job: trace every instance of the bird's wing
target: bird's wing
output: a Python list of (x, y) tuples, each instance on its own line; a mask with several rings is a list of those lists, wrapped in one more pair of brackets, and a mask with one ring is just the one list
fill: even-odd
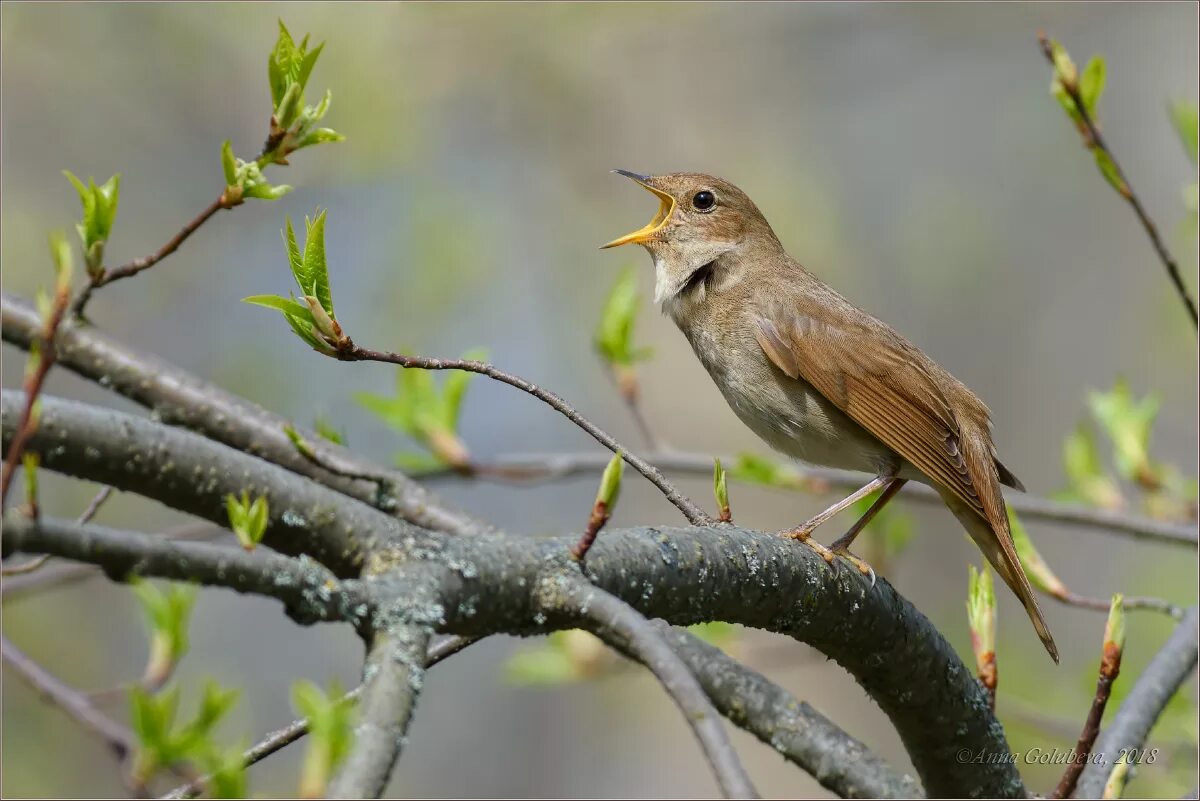
[(920, 357), (914, 357), (897, 337), (879, 336), (850, 324), (821, 322), (798, 309), (775, 310), (756, 319), (755, 337), (771, 361), (788, 376), (805, 380), (849, 417), (921, 471), (945, 487), (985, 519), (991, 519), (975, 485), (970, 466), (961, 446), (961, 429), (949, 403)]
[(1000, 475), (990, 435), (988, 413), (982, 402), (946, 373), (940, 386), (934, 377), (938, 369), (921, 352), (884, 326), (856, 323), (835, 308), (820, 321), (798, 306), (778, 307), (756, 318), (755, 336), (769, 359), (789, 377), (806, 381), (854, 421), (940, 485), (942, 495), (1005, 582), (1021, 600), (1047, 650), (1057, 663), (1058, 652), (1014, 548), (1000, 485)]

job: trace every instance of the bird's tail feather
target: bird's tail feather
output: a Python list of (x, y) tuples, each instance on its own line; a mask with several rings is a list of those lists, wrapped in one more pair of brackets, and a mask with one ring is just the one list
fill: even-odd
[[(939, 488), (939, 492), (947, 505), (962, 524), (993, 567), (1021, 602), (1045, 648), (1057, 664), (1059, 660), (1059, 654), (1053, 637), (1045, 621), (1032, 589), (1016, 555), (1007, 526), (1001, 531), (994, 531), (992, 526), (962, 501), (949, 492)], [(1003, 547), (1002, 536), (1008, 544), (1008, 548)]]

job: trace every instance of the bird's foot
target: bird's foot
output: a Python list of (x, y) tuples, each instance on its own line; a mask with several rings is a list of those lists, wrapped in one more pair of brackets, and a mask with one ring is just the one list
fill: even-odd
[(797, 528), (781, 531), (776, 535), (784, 538), (796, 540), (809, 546), (828, 563), (832, 565), (837, 555), (828, 548), (811, 538), (811, 533), (815, 526), (808, 526), (807, 524)]
[(876, 581), (876, 574), (874, 570), (867, 562), (852, 554), (849, 550), (844, 547), (840, 548), (835, 544), (830, 552), (842, 558), (854, 566), (861, 573), (865, 576), (869, 577), (871, 589), (875, 587)]

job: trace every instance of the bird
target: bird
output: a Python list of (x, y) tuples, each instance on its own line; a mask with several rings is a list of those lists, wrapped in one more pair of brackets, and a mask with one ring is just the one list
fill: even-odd
[[(770, 224), (748, 195), (728, 181), (701, 173), (642, 174), (614, 169), (658, 197), (659, 207), (650, 223), (601, 247), (640, 244), (651, 255), (655, 273), (654, 301), (675, 322), (736, 416), (773, 449), (806, 463), (869, 473), (876, 478), (798, 527), (779, 533), (812, 546), (831, 564), (840, 555), (874, 580), (874, 570), (848, 550), (857, 535), (909, 480), (931, 485), (1021, 603), (1048, 653), (1058, 663), (1058, 650), (1015, 550), (1000, 485), (1025, 490), (1018, 478), (998, 460), (988, 407), (973, 392), (887, 324), (852, 304), (788, 254)], [(875, 490), (881, 493), (859, 521), (828, 548), (810, 538), (815, 528)]]

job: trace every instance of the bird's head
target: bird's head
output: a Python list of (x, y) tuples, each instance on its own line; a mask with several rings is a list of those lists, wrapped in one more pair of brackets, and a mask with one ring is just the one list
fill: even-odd
[(634, 181), (659, 199), (659, 207), (650, 223), (601, 247), (608, 248), (633, 243), (642, 245), (653, 256), (656, 272), (656, 302), (666, 301), (684, 289), (697, 272), (710, 267), (725, 255), (748, 255), (753, 248), (779, 248), (778, 239), (753, 201), (737, 187), (720, 178), (700, 173), (676, 173), (657, 176), (642, 175), (624, 170), (614, 170)]

